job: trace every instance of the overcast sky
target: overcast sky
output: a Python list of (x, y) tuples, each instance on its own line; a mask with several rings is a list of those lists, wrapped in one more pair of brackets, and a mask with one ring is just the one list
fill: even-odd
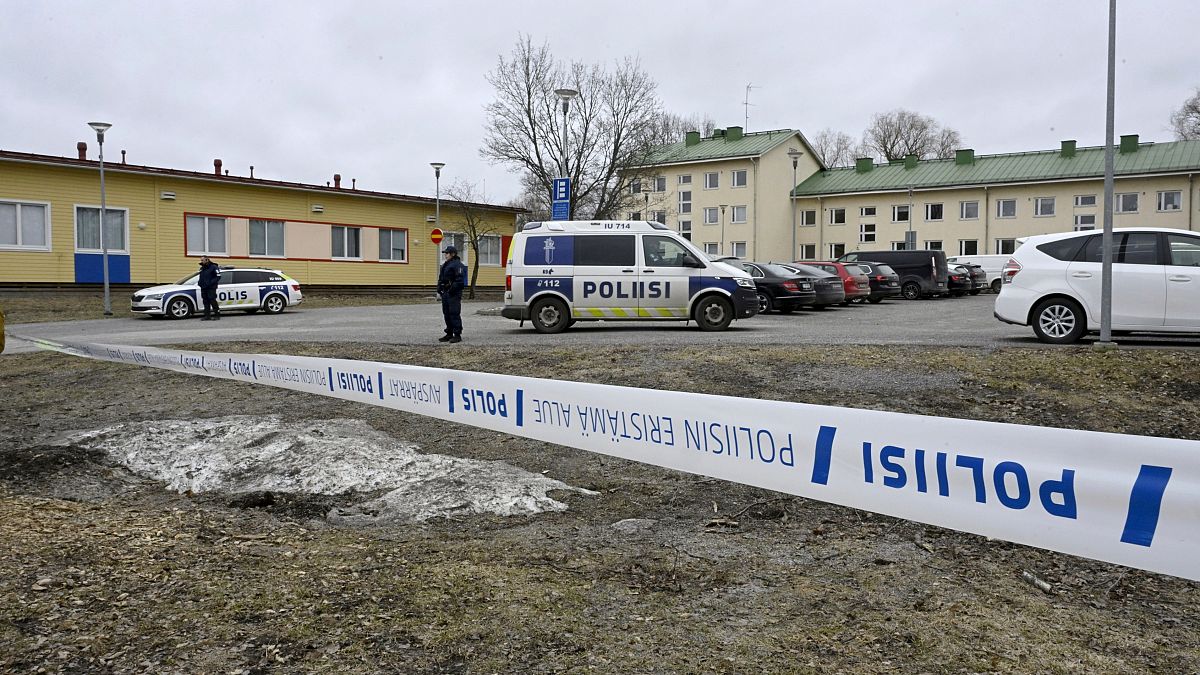
[[(209, 172), (216, 157), (235, 174), (300, 182), (323, 184), (336, 172), (364, 189), (434, 196), (432, 161), (445, 162), (442, 186), (461, 178), (486, 188), (487, 201), (503, 204), (517, 195), (517, 177), (480, 159), (486, 106), (493, 96), (485, 77), (525, 32), (563, 59), (606, 64), (633, 55), (657, 83), (665, 108), (680, 115), (708, 115), (720, 127), (743, 124), (747, 84), (751, 84), (748, 131), (797, 128), (810, 137), (826, 126), (859, 137), (873, 113), (903, 107), (931, 116), (960, 132), (966, 146), (984, 154), (1055, 148), (1063, 138), (1094, 146), (1104, 142), (1107, 8), (1105, 0), (954, 0), (754, 2), (657, 0), (633, 3), (497, 0), (484, 2), (124, 1), (0, 0), (0, 149), (74, 157), (76, 141), (87, 140), (94, 159), (96, 138), (85, 123), (98, 119), (114, 124), (106, 139), (106, 160), (117, 161), (125, 148), (130, 163)], [(1172, 141), (1167, 117), (1200, 83), (1200, 3), (1196, 0), (1119, 0), (1116, 134), (1139, 133), (1143, 140)]]

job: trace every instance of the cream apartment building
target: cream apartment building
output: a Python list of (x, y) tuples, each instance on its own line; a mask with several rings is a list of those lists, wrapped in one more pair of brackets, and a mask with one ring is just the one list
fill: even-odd
[[(632, 220), (653, 220), (669, 225), (709, 254), (732, 255), (749, 259), (769, 258), (782, 259), (792, 244), (790, 229), (792, 215), (789, 208), (788, 193), (797, 181), (824, 169), (800, 132), (791, 129), (745, 133), (741, 127), (715, 130), (710, 137), (702, 138), (700, 132), (688, 132), (684, 141), (663, 147), (654, 154), (650, 168), (644, 168), (630, 186), (632, 208), (625, 216)], [(793, 173), (793, 155), (797, 163)]]

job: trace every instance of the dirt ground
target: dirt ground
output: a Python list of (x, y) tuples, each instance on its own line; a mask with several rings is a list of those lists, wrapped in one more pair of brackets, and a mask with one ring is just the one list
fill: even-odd
[[(0, 672), (479, 672), (1029, 672), (1200, 672), (1200, 596), (1194, 583), (419, 417), (300, 393), (49, 354), (0, 357)], [(1200, 439), (1200, 365), (1194, 352), (1161, 350), (1027, 349), (993, 351), (881, 347), (793, 347), (664, 353), (649, 346), (538, 351), (338, 345), (242, 343), (222, 346), (222, 351), (311, 354), (1031, 424)], [(475, 517), (366, 529), (332, 528), (322, 516), (350, 496), (175, 494), (114, 464), (101, 453), (55, 443), (67, 432), (138, 420), (224, 417), (235, 414), (276, 414), (302, 419), (356, 418), (428, 452), (505, 462), (599, 494), (553, 493), (569, 510), (526, 517)]]

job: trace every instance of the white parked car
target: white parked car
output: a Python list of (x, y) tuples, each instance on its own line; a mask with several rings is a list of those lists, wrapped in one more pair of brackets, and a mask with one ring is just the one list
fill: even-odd
[[(262, 310), (270, 314), (281, 313), (286, 307), (300, 304), (303, 298), (298, 281), (275, 269), (221, 267), (219, 285), (217, 291), (217, 301), (221, 311), (238, 310), (253, 313)], [(156, 316), (164, 315), (178, 319), (186, 318), (203, 309), (198, 282), (197, 272), (173, 284), (161, 285), (139, 290), (131, 297), (131, 311)]]
[[(1087, 231), (1029, 236), (1004, 267), (1002, 289), (994, 304), (995, 318), (1008, 323), (1031, 326), (1040, 341), (1063, 345), (1079, 340), (1087, 331), (1099, 332), (1101, 320), (1102, 232)], [(1200, 234), (1168, 228), (1131, 228), (1114, 230), (1112, 277), (1112, 330), (1126, 332), (1200, 333)]]

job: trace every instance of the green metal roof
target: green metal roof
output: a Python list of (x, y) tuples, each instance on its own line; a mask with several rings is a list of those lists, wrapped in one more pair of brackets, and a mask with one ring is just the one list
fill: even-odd
[[(870, 172), (858, 173), (854, 166), (817, 172), (799, 184), (793, 191), (795, 197), (821, 196), (848, 193), (915, 189), (1056, 180), (1102, 178), (1104, 174), (1104, 147), (1077, 148), (1073, 157), (1064, 157), (1060, 150), (976, 156), (971, 164), (958, 164), (955, 159), (935, 160), (922, 160), (908, 170), (903, 161), (884, 165), (876, 165)], [(1132, 152), (1114, 154), (1115, 176), (1200, 170), (1200, 141), (1178, 141), (1159, 143), (1142, 143)]]
[(727, 138), (702, 138), (699, 143), (689, 146), (683, 141), (664, 146), (654, 151), (647, 160), (647, 165), (654, 165), (715, 160), (742, 157), (759, 156), (787, 139), (797, 135), (796, 131), (789, 129), (744, 133), (740, 140), (731, 140)]

